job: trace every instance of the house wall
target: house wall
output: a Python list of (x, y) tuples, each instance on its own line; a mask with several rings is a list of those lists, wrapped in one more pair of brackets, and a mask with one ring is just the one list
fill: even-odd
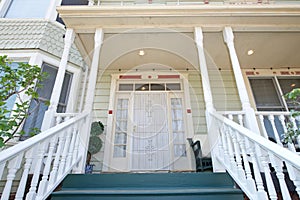
[[(209, 75), (212, 89), (212, 93), (215, 106), (217, 111), (234, 110), (240, 110), (241, 106), (234, 78), (233, 72), (230, 70), (209, 70)], [(193, 120), (194, 131), (195, 135), (206, 136), (207, 132), (206, 122), (205, 115), (205, 104), (203, 95), (203, 91), (200, 73), (199, 71), (190, 71), (188, 77), (190, 93), (191, 105)], [(93, 107), (93, 121), (100, 121), (104, 124), (105, 128), (104, 133), (99, 137), (105, 142), (105, 137), (107, 125), (108, 108), (110, 97), (111, 74), (116, 73), (116, 70), (109, 70), (103, 71), (99, 70), (98, 77), (96, 85), (95, 96)], [(91, 163), (95, 165), (94, 172), (101, 171), (103, 162), (104, 148), (104, 144), (100, 152), (92, 156), (92, 161)]]

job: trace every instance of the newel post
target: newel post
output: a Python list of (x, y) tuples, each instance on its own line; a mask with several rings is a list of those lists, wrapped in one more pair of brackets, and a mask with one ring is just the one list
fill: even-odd
[(260, 133), (259, 129), (254, 110), (251, 106), (243, 77), (242, 71), (241, 70), (240, 65), (236, 52), (234, 44), (234, 37), (233, 32), (231, 27), (225, 27), (223, 31), (223, 35), (224, 41), (227, 45), (229, 52), (230, 57), (235, 78), (238, 91), (243, 111), (245, 111), (245, 124), (247, 128), (254, 132), (258, 134), (260, 134)]

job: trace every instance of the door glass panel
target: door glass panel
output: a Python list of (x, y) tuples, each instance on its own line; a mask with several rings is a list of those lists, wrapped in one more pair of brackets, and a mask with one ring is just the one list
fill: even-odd
[(116, 157), (126, 157), (127, 136), (128, 114), (128, 104), (129, 100), (127, 99), (118, 99), (117, 103), (116, 120), (115, 134), (114, 143), (114, 152), (113, 156)]
[(186, 149), (185, 138), (184, 125), (183, 116), (182, 99), (180, 98), (171, 98), (171, 102), (172, 122), (173, 136), (174, 152), (174, 156), (177, 157), (186, 157)]

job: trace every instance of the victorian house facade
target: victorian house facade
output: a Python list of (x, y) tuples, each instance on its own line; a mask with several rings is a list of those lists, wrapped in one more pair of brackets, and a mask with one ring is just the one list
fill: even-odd
[[(29, 116), (22, 128), (26, 130), (36, 126), (43, 131), (38, 135), (21, 142), (19, 138), (14, 139), (14, 146), (0, 153), (0, 172), (3, 182), (2, 199), (8, 199), (10, 192), (14, 192), (18, 198), (45, 199), (69, 173), (84, 173), (89, 144), (100, 148), (91, 155), (91, 162), (94, 166), (94, 173), (193, 172), (198, 166), (192, 146), (200, 140), (202, 156), (211, 158), (213, 173), (227, 172), (243, 192), (251, 199), (277, 199), (278, 192), (285, 199), (298, 198), (300, 183), (300, 160), (297, 151), (299, 139), (293, 144), (282, 144), (282, 136), (288, 129), (287, 123), (293, 124), (296, 132), (298, 120), (289, 115), (295, 106), (286, 101), (283, 95), (300, 86), (300, 5), (299, 1), (267, 0), (210, 0), (206, 1), (182, 0), (146, 0), (60, 1), (2, 0), (0, 6), (0, 55), (6, 55), (16, 62), (25, 62), (38, 65), (50, 75), (39, 93), (42, 102), (50, 99), (50, 105), (40, 104), (36, 112)], [(104, 133), (91, 136), (91, 124), (100, 121), (104, 126)], [(29, 192), (24, 195), (25, 184), (29, 174), (33, 176)], [(293, 187), (293, 196), (285, 179), (288, 175)], [(15, 178), (20, 185), (14, 190)]]

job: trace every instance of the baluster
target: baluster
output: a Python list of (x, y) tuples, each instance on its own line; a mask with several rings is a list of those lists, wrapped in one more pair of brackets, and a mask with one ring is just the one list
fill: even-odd
[(32, 164), (33, 156), (33, 148), (32, 148), (26, 152), (25, 157), (25, 162), (23, 171), (22, 175), (17, 192), (15, 198), (15, 200), (22, 200), (24, 195), (25, 190), (30, 168)]
[(232, 114), (228, 114), (227, 116), (229, 120), (230, 119), (232, 122), (233, 120), (233, 115)]
[(2, 164), (0, 164), (0, 181), (2, 178), (3, 173), (5, 166), (6, 162), (2, 162)]
[(70, 143), (72, 130), (70, 127), (67, 130), (67, 134), (63, 150), (60, 163), (58, 171), (58, 175), (60, 176), (63, 175), (64, 172), (66, 167), (66, 160), (67, 156)]
[(267, 155), (263, 156), (264, 155), (260, 156), (260, 158), (264, 172), (266, 182), (268, 190), (269, 198), (272, 200), (277, 200), (277, 195), (272, 178), (270, 174), (270, 169), (268, 163), (269, 163), (267, 157)]
[(283, 167), (283, 162), (272, 154), (273, 153), (269, 152), (269, 155), (271, 163), (274, 168), (275, 169), (277, 178), (278, 178), (281, 191), (284, 200), (289, 200), (291, 199), (290, 196), (286, 183), (284, 178), (284, 174), (282, 169)]
[(53, 159), (54, 149), (55, 151), (55, 146), (57, 142), (57, 135), (56, 135), (52, 137), (50, 141), (50, 147), (49, 145), (48, 153), (44, 168), (43, 173), (42, 180), (40, 181), (37, 196), (37, 198), (42, 198), (42, 197), (46, 191), (47, 186), (48, 184), (48, 180), (50, 172), (51, 164)]
[(240, 125), (244, 127), (243, 119), (243, 115), (241, 114), (239, 114), (238, 117), (238, 121)]
[(299, 197), (300, 197), (300, 173), (299, 169), (298, 169), (291, 165), (287, 162), (285, 162), (289, 176), (290, 178), (293, 182), (296, 188), (295, 190), (296, 190)]
[(72, 163), (75, 163), (78, 157), (79, 145), (80, 140), (79, 135), (79, 131), (77, 126), (76, 136), (75, 134), (76, 138), (75, 137), (76, 141), (75, 139), (75, 145), (73, 154), (73, 158)]
[(223, 129), (225, 129), (225, 125), (223, 124), (221, 128), (220, 127), (221, 138), (223, 150), (225, 152), (221, 152), (220, 156), (221, 155), (223, 154), (224, 156), (225, 157), (221, 158), (228, 167), (230, 166), (229, 159), (228, 160), (229, 156), (226, 139), (226, 133), (225, 135), (226, 130)]
[(275, 123), (274, 115), (269, 115), (268, 118), (271, 124), (272, 128), (272, 129), (274, 133), (275, 138), (278, 145), (283, 146), (280, 139), (277, 129)]
[[(297, 131), (298, 129), (295, 118), (294, 117), (290, 117), (290, 121), (292, 122), (294, 131)], [(300, 144), (300, 138), (298, 135), (297, 140), (298, 144)]]
[(253, 165), (253, 169), (254, 177), (256, 183), (257, 193), (257, 199), (268, 199), (267, 194), (264, 190), (263, 182), (261, 176), (258, 163), (254, 151), (254, 147), (255, 147), (253, 143), (250, 143), (250, 142), (247, 137), (246, 139), (246, 143), (249, 150), (250, 157)]
[(62, 121), (62, 116), (58, 115), (57, 117), (56, 115), (56, 121), (55, 119), (56, 125), (57, 125), (61, 123)]
[(230, 163), (230, 167), (235, 173), (237, 169), (237, 168), (234, 157), (233, 149), (232, 145), (231, 136), (231, 130), (232, 132), (231, 128), (227, 127), (227, 130), (225, 132), (228, 148), (229, 158)]
[(39, 179), (43, 162), (45, 149), (47, 148), (48, 144), (49, 143), (43, 142), (41, 143), (40, 143), (36, 160), (33, 177), (31, 183), (29, 191), (26, 196), (26, 200), (30, 200), (35, 199), (36, 195), (36, 192)]
[(94, 4), (94, 0), (88, 0), (88, 6), (93, 6)]
[(13, 181), (16, 175), (17, 170), (21, 167), (21, 163), (23, 158), (23, 153), (20, 153), (20, 154), (8, 162), (8, 167), (7, 165), (8, 171), (8, 173), (6, 183), (2, 193), (1, 200), (8, 200), (10, 195)]
[(237, 141), (237, 135), (238, 133), (234, 130), (231, 131), (232, 136), (232, 140), (234, 148), (234, 152), (237, 166), (237, 171), (239, 178), (242, 182), (246, 182), (245, 173), (243, 169), (241, 157), (241, 154), (238, 143), (239, 142), (241, 141)]
[(239, 142), (242, 154), (243, 162), (245, 170), (246, 176), (246, 182), (248, 186), (250, 193), (252, 193), (256, 192), (255, 186), (255, 182), (252, 176), (250, 167), (247, 152), (246, 154), (246, 149), (244, 137), (237, 133), (237, 138)]
[(58, 146), (56, 150), (56, 152), (53, 164), (52, 171), (50, 173), (49, 184), (49, 188), (52, 185), (54, 185), (57, 179), (57, 175), (59, 166), (60, 159), (62, 152), (65, 141), (65, 137), (66, 139), (64, 132), (61, 132), (58, 138)]
[(261, 126), (263, 134), (264, 137), (268, 139), (268, 135), (264, 124), (264, 116), (260, 114), (259, 117), (259, 119)]
[(72, 164), (72, 159), (75, 143), (76, 142), (77, 130), (76, 125), (74, 125), (74, 127), (72, 129), (72, 139), (70, 145), (70, 147), (68, 153), (66, 165), (68, 169), (73, 163)]
[[(280, 121), (283, 128), (285, 134), (287, 132), (287, 128), (285, 123), (285, 119), (284, 115), (280, 115), (279, 118)], [(287, 143), (288, 149), (293, 152), (296, 152), (295, 146), (289, 143)]]

